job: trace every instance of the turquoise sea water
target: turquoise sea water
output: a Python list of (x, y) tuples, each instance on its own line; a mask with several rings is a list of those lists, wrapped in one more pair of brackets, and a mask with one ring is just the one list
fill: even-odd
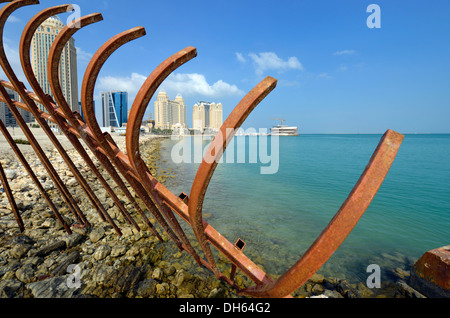
[[(231, 163), (227, 160), (218, 165), (207, 191), (203, 211), (206, 220), (232, 243), (239, 237), (246, 242), (245, 253), (270, 274), (281, 274), (291, 266), (315, 240), (338, 210), (361, 175), (382, 135), (318, 135), (279, 137), (279, 168), (276, 174), (260, 174), (260, 166), (269, 166), (260, 162), (249, 164), (248, 149), (255, 137), (235, 137), (234, 147), (235, 153), (239, 152), (238, 140), (245, 138), (245, 147), (247, 158), (244, 163)], [(406, 135), (395, 161), (384, 182), (371, 204), (357, 225), (337, 251), (318, 272), (323, 274), (349, 280), (354, 283), (365, 282), (370, 273), (366, 273), (367, 265), (378, 264), (382, 270), (382, 281), (392, 280), (391, 273), (396, 267), (406, 269), (426, 251), (450, 244), (450, 135), (431, 135)], [(174, 163), (170, 156), (173, 147), (181, 142), (192, 143), (193, 137), (183, 137), (182, 141), (167, 139), (162, 142), (162, 155), (177, 177), (168, 183), (167, 187), (177, 194), (183, 191), (189, 194), (199, 163)]]

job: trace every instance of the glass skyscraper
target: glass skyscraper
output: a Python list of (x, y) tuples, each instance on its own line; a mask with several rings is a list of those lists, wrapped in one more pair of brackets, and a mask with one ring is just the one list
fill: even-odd
[(128, 115), (128, 96), (127, 92), (115, 91), (111, 91), (107, 92), (101, 92), (102, 100), (103, 126), (104, 127), (122, 127), (123, 124), (127, 123)]

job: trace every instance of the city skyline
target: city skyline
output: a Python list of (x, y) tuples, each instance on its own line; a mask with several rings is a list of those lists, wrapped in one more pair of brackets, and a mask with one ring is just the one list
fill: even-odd
[[(448, 121), (450, 114), (450, 62), (450, 31), (442, 26), (450, 9), (449, 1), (437, 1), (432, 7), (426, 1), (329, 1), (265, 2), (257, 7), (253, 1), (244, 2), (233, 1), (195, 5), (181, 1), (153, 2), (137, 1), (126, 7), (116, 0), (95, 2), (79, 0), (80, 16), (100, 11), (105, 19), (76, 33), (79, 77), (79, 89), (84, 71), (93, 55), (104, 42), (119, 33), (137, 26), (143, 26), (148, 34), (123, 46), (104, 64), (96, 83), (95, 98), (99, 106), (100, 92), (115, 89), (129, 92), (129, 106), (147, 77), (167, 57), (189, 46), (197, 48), (197, 57), (177, 69), (159, 86), (170, 95), (181, 93), (187, 105), (192, 105), (199, 100), (222, 100), (224, 120), (244, 96), (266, 76), (272, 76), (278, 80), (277, 86), (258, 106), (246, 120), (243, 127), (268, 128), (278, 123), (270, 118), (286, 118), (285, 124), (299, 126), (299, 133), (382, 133), (387, 129), (393, 129), (402, 133), (450, 133)], [(37, 5), (19, 9), (8, 21), (5, 30), (5, 50), (15, 69), (21, 69), (18, 54), (18, 40), (26, 23), (37, 11)], [(380, 26), (372, 28), (369, 7), (374, 3), (380, 7)], [(190, 17), (198, 15), (214, 16), (207, 25), (192, 23)], [(178, 17), (167, 24), (165, 18), (168, 10)], [(43, 8), (54, 5), (50, 0), (42, 0), (38, 7)], [(153, 111), (154, 95), (147, 109), (147, 115)], [(59, 16), (64, 23), (70, 17), (69, 13)], [(192, 119), (188, 115), (187, 124), (192, 127)]]
[[(4, 124), (7, 127), (18, 127), (19, 125), (13, 114), (6, 103), (4, 102), (0, 102), (0, 119)], [(30, 112), (27, 111), (20, 108), (17, 108), (18, 112), (19, 112), (26, 123), (30, 123), (32, 121), (33, 117)], [(17, 101), (22, 102), (22, 100), (19, 94), (15, 91), (11, 89), (7, 88), (5, 88), (6, 91), (11, 99)]]

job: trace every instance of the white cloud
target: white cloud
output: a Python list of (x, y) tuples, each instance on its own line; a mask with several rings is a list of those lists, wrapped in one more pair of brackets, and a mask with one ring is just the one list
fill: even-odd
[(348, 66), (343, 64), (338, 67), (338, 71), (347, 71), (348, 70)]
[(78, 60), (83, 61), (90, 61), (93, 56), (94, 55), (85, 51), (81, 48), (80, 47), (76, 47), (77, 57)]
[(220, 80), (211, 85), (207, 81), (204, 75), (196, 73), (189, 73), (187, 74), (179, 73), (177, 74), (172, 74), (162, 83), (161, 87), (168, 93), (177, 94), (179, 93), (184, 96), (192, 96), (198, 95), (208, 97), (215, 97), (236, 96), (236, 95), (240, 96), (245, 93), (235, 85), (232, 85)]
[(237, 52), (235, 53), (238, 60), (239, 61), (243, 63), (247, 62), (246, 61), (246, 60), (241, 53)]
[(356, 53), (356, 51), (354, 50), (340, 50), (342, 51), (337, 51), (334, 53), (332, 54), (337, 56), (344, 55), (352, 55)]
[(289, 57), (286, 61), (280, 58), (273, 52), (263, 52), (258, 55), (254, 53), (249, 54), (250, 58), (254, 61), (255, 67), (255, 71), (257, 75), (261, 75), (267, 70), (273, 70), (282, 71), (290, 69), (297, 70), (303, 70), (303, 66), (296, 57)]
[(116, 90), (128, 92), (129, 96), (135, 96), (146, 79), (146, 77), (137, 73), (132, 73), (130, 77), (119, 77), (107, 76), (99, 78), (98, 87), (102, 91)]
[[(182, 73), (172, 74), (161, 84), (160, 88), (164, 89), (169, 95), (181, 94), (183, 96), (198, 96), (211, 97), (240, 96), (245, 93), (235, 85), (232, 85), (220, 80), (211, 85), (206, 80), (205, 76), (201, 74), (193, 73), (186, 74)], [(136, 73), (132, 73), (130, 77), (119, 77), (107, 76), (99, 78), (98, 89), (102, 91), (115, 90), (127, 91), (130, 99), (133, 100), (139, 90), (146, 79), (146, 76)]]
[[(19, 51), (6, 43), (3, 43), (5, 53), (9, 63), (13, 71), (19, 80), (28, 85), (28, 82), (24, 73), (22, 67), (19, 55)], [(0, 68), (0, 77), (1, 79), (9, 81), (9, 80), (4, 72), (2, 68)], [(29, 86), (28, 89), (30, 89)]]
[(317, 76), (320, 78), (327, 79), (331, 79), (331, 76), (326, 73), (322, 73)]
[(10, 16), (7, 21), (7, 22), (16, 23), (21, 21), (20, 19), (15, 16)]

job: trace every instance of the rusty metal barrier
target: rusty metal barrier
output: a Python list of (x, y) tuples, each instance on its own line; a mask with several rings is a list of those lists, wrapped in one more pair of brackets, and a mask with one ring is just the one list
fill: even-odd
[[(390, 129), (384, 134), (360, 178), (339, 210), (327, 226), (301, 258), (276, 280), (272, 279), (243, 253), (244, 242), (231, 243), (202, 218), (202, 207), (208, 186), (218, 162), (235, 132), (259, 103), (276, 87), (277, 80), (267, 76), (243, 98), (225, 121), (210, 145), (199, 167), (189, 197), (184, 193), (177, 196), (156, 180), (141, 157), (139, 147), (139, 134), (144, 114), (149, 102), (159, 86), (175, 69), (195, 57), (197, 53), (195, 48), (188, 47), (176, 53), (161, 63), (148, 77), (140, 89), (132, 105), (126, 131), (126, 154), (119, 149), (110, 135), (102, 132), (96, 120), (93, 102), (94, 89), (97, 77), (104, 63), (119, 47), (145, 34), (144, 27), (137, 27), (118, 34), (102, 45), (92, 58), (83, 77), (81, 93), (81, 103), (86, 123), (77, 112), (72, 112), (63, 95), (59, 80), (59, 64), (63, 48), (76, 31), (103, 19), (100, 13), (87, 15), (71, 22), (60, 31), (53, 43), (48, 58), (47, 74), (54, 99), (44, 93), (33, 73), (30, 60), (30, 45), (34, 33), (41, 23), (51, 16), (73, 10), (72, 4), (58, 5), (38, 12), (28, 23), (23, 31), (20, 43), (20, 57), (23, 70), (34, 92), (28, 91), (12, 70), (3, 47), (3, 30), (7, 19), (16, 10), (24, 6), (38, 4), (38, 0), (15, 0), (5, 5), (0, 12), (0, 64), (9, 81), (0, 80), (0, 100), (6, 103), (70, 210), (78, 222), (75, 226), (92, 227), (80, 209), (21, 116), (18, 108), (31, 112), (54, 145), (103, 221), (109, 222), (118, 235), (122, 235), (120, 228), (116, 225), (74, 164), (50, 128), (48, 121), (57, 124), (113, 200), (128, 223), (141, 230), (136, 222), (99, 171), (79, 140), (84, 142), (142, 218), (153, 234), (162, 242), (163, 238), (128, 189), (125, 182), (131, 187), (161, 228), (179, 249), (190, 254), (198, 264), (211, 270), (215, 276), (233, 286), (242, 295), (254, 297), (287, 297), (309, 279), (333, 254), (355, 226), (371, 202), (386, 176), (395, 158), (404, 136)], [(0, 119), (1, 131), (53, 212), (68, 234), (72, 234), (71, 229), (57, 210)], [(0, 178), (20, 229), (25, 229), (3, 169), (0, 164)], [(228, 258), (232, 264), (229, 277), (219, 271), (211, 250), (211, 246)], [(191, 227), (205, 258), (197, 253), (177, 220), (175, 213)], [(253, 286), (242, 289), (233, 282), (237, 268), (253, 281)], [(12, 100), (6, 92), (6, 88), (15, 90), (24, 102)], [(37, 103), (43, 104), (47, 112), (39, 110)]]

